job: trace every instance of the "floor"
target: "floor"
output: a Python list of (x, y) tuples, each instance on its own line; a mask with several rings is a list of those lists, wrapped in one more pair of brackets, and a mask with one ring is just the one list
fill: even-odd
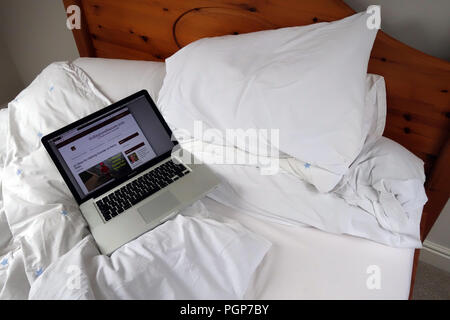
[(419, 261), (417, 271), (413, 295), (413, 300), (450, 300), (450, 273), (444, 271), (424, 262)]

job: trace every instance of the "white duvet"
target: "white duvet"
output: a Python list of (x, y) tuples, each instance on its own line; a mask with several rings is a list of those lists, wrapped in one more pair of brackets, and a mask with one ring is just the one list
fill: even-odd
[(22, 252), (21, 248), (14, 242), (3, 206), (2, 185), (2, 180), (3, 168), (6, 155), (6, 139), (8, 128), (8, 120), (9, 114), (8, 109), (0, 109), (0, 299), (23, 299), (27, 298), (30, 287), (25, 274)]
[[(347, 234), (368, 239), (394, 247), (407, 248), (421, 248), (420, 224), (423, 207), (427, 200), (423, 185), (425, 180), (422, 161), (403, 147), (389, 139), (383, 137), (364, 150), (351, 167), (348, 173), (333, 192), (322, 194), (314, 186), (304, 181), (305, 170), (297, 171), (298, 161), (292, 158), (277, 159), (282, 173), (275, 175), (261, 175), (258, 167), (249, 165), (223, 165), (217, 164), (229, 147), (224, 147), (201, 142), (181, 135), (179, 140), (184, 140), (183, 147), (205, 162), (210, 163), (213, 171), (226, 182), (207, 196), (227, 206), (248, 211), (269, 220), (294, 225), (306, 225), (337, 234)], [(235, 153), (246, 153), (236, 148)]]
[[(166, 223), (120, 249), (109, 258), (99, 255), (76, 204), (40, 142), (42, 136), (110, 103), (94, 86), (80, 69), (69, 63), (57, 63), (51, 65), (9, 105), (8, 147), (3, 179), (4, 208), (14, 241), (10, 251), (5, 253), (6, 263), (0, 265), (0, 298), (14, 298), (13, 286), (20, 289), (22, 299), (31, 285), (30, 298), (166, 298), (242, 298), (253, 273), (269, 249), (270, 243), (237, 224), (218, 223), (207, 217), (215, 215), (206, 211), (200, 201), (172, 221)], [(278, 222), (301, 225), (310, 225), (328, 232), (354, 235), (397, 247), (420, 247), (417, 229), (423, 203), (409, 204), (411, 227), (402, 229), (402, 225), (390, 230), (381, 226), (375, 214), (356, 203), (349, 204), (344, 193), (319, 194), (313, 187), (300, 179), (285, 160), (281, 163), (283, 172), (274, 176), (261, 176), (257, 167), (230, 165), (212, 167), (224, 180), (223, 186), (209, 197), (237, 210), (242, 209)], [(68, 283), (68, 277), (75, 274), (80, 276), (74, 278)], [(410, 194), (403, 194), (404, 199), (410, 198)], [(192, 290), (197, 286), (203, 290)]]
[(270, 247), (270, 243), (238, 226), (226, 225), (210, 219), (179, 216), (164, 224), (134, 241), (127, 244), (115, 252), (110, 257), (99, 254), (92, 236), (88, 236), (78, 243), (73, 249), (49, 266), (48, 270), (31, 286), (30, 299), (243, 299), (253, 273)]
[[(31, 298), (152, 298), (157, 299), (180, 298), (215, 298), (242, 299), (254, 271), (270, 247), (270, 243), (239, 226), (215, 222), (206, 219), (201, 204), (188, 208), (187, 213), (193, 217), (178, 217), (117, 251), (109, 258), (102, 256), (94, 245), (77, 205), (45, 150), (40, 142), (41, 137), (108, 104), (108, 100), (95, 88), (87, 77), (79, 68), (67, 63), (55, 63), (46, 68), (31, 85), (9, 104), (9, 122), (6, 159), (2, 177), (5, 214), (13, 237), (13, 244), (2, 257), (0, 268), (0, 298), (26, 298), (31, 285)], [(67, 270), (79, 270), (80, 284), (74, 292), (69, 284), (63, 285), (68, 277)], [(139, 283), (141, 290), (135, 289)]]

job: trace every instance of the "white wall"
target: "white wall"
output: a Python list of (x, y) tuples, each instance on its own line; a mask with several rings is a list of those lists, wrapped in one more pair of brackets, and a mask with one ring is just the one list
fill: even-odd
[(369, 5), (376, 4), (381, 6), (381, 28), (391, 36), (421, 51), (448, 61), (450, 60), (450, 0), (343, 0), (356, 11), (364, 11)]
[(432, 230), (426, 240), (436, 243), (450, 249), (450, 201), (448, 201)]
[(23, 88), (23, 83), (20, 78), (16, 68), (9, 54), (8, 50), (6, 50), (1, 38), (0, 39), (0, 97), (0, 108), (15, 97), (19, 91)]
[(424, 248), (421, 252), (420, 259), (437, 267), (450, 272), (450, 201), (448, 201), (428, 236), (424, 242)]
[(66, 16), (62, 0), (2, 0), (0, 10), (0, 36), (3, 40), (23, 83), (27, 85), (35, 78), (38, 73), (50, 63), (55, 61), (72, 60), (79, 56), (71, 31), (67, 29), (65, 24)]

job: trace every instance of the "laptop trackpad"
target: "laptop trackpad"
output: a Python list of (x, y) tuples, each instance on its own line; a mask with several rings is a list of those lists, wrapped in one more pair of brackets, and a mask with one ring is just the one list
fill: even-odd
[(170, 191), (166, 191), (143, 206), (137, 209), (137, 210), (146, 223), (150, 223), (160, 219), (164, 216), (170, 213), (174, 208), (180, 204), (180, 203)]

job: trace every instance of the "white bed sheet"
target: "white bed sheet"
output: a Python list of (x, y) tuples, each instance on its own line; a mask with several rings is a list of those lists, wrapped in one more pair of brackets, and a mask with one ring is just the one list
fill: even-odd
[[(353, 299), (408, 299), (409, 292), (414, 249), (393, 248), (367, 240), (351, 236), (330, 234), (310, 227), (292, 226), (276, 223), (247, 214), (241, 209), (235, 210), (210, 199), (204, 199), (204, 203), (211, 212), (219, 212), (225, 217), (238, 221), (250, 230), (272, 242), (273, 246), (263, 261), (246, 296), (250, 298), (273, 299)], [(145, 75), (139, 73), (139, 68), (130, 68), (130, 62), (100, 59), (98, 65), (95, 59), (86, 59), (82, 58), (75, 61), (95, 82), (103, 82), (101, 87), (107, 95), (114, 93), (118, 98), (143, 88), (142, 81)], [(145, 70), (146, 75), (153, 71), (149, 70), (154, 67), (155, 79), (161, 79), (161, 83), (152, 82), (152, 93), (161, 87), (164, 70), (161, 63), (148, 65)], [(367, 269), (371, 272), (379, 270), (381, 289), (369, 289), (366, 282), (372, 279)], [(127, 70), (128, 79), (140, 79), (134, 83), (130, 80), (125, 88), (120, 87), (122, 70)], [(108, 70), (108, 81), (103, 81), (106, 70)], [(116, 84), (112, 79), (118, 79)]]
[[(202, 201), (208, 211), (217, 213), (222, 217), (215, 217), (235, 220), (251, 231), (263, 237), (272, 243), (271, 248), (258, 268), (251, 285), (246, 294), (246, 298), (254, 299), (407, 299), (409, 294), (414, 249), (394, 248), (379, 244), (372, 241), (345, 235), (335, 235), (310, 227), (292, 226), (280, 224), (255, 217), (252, 213), (241, 210), (232, 209), (211, 199), (207, 198)], [(366, 271), (372, 266), (378, 267), (380, 272), (380, 289), (369, 289), (366, 281), (373, 279)]]

